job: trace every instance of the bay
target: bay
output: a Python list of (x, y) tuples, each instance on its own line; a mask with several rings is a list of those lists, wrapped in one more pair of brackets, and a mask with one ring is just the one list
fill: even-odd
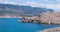
[(37, 31), (46, 29), (56, 27), (60, 26), (60, 25), (56, 24), (38, 24), (28, 23), (24, 23), (18, 22), (16, 21), (20, 18), (0, 18), (0, 32), (36, 32)]

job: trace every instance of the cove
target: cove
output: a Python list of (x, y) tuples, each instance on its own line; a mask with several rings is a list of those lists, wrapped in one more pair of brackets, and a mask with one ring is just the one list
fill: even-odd
[(0, 18), (0, 32), (36, 32), (37, 31), (46, 29), (56, 27), (60, 26), (60, 25), (56, 24), (39, 24), (27, 23), (21, 23), (16, 21), (20, 18)]

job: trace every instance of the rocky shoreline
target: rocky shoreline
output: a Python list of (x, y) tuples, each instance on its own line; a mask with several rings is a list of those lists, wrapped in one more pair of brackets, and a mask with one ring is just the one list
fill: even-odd
[(49, 24), (60, 24), (60, 12), (46, 12), (44, 13), (43, 13), (39, 16), (34, 16), (28, 17), (27, 15), (27, 17), (16, 15), (7, 14), (5, 15), (0, 15), (0, 18), (22, 18), (20, 21), (20, 19), (16, 21), (23, 22), (32, 23), (36, 23)]
[(31, 23), (40, 23), (39, 17), (35, 16), (31, 17), (22, 17), (21, 20), (17, 20), (18, 22), (22, 22)]
[(60, 24), (60, 12), (46, 12), (44, 13), (43, 13), (39, 16), (27, 17), (22, 17), (22, 21), (21, 19), (20, 22), (27, 22), (36, 23), (47, 24)]
[(39, 31), (37, 32), (60, 32), (60, 27), (54, 27), (56, 28), (51, 28)]

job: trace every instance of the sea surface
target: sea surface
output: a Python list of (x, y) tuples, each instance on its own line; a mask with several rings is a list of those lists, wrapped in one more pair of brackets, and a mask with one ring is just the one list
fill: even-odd
[(28, 23), (24, 23), (18, 22), (16, 21), (20, 18), (0, 18), (0, 32), (36, 32), (37, 31), (46, 29), (56, 27), (60, 26), (60, 25), (54, 24), (38, 24)]

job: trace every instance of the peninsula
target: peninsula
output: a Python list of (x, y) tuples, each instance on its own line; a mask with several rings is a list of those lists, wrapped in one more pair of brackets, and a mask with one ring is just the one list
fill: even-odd
[(28, 17), (24, 17), (20, 20), (17, 21), (23, 22), (27, 22), (38, 23), (49, 24), (60, 24), (60, 12), (47, 12), (43, 13), (39, 16)]

